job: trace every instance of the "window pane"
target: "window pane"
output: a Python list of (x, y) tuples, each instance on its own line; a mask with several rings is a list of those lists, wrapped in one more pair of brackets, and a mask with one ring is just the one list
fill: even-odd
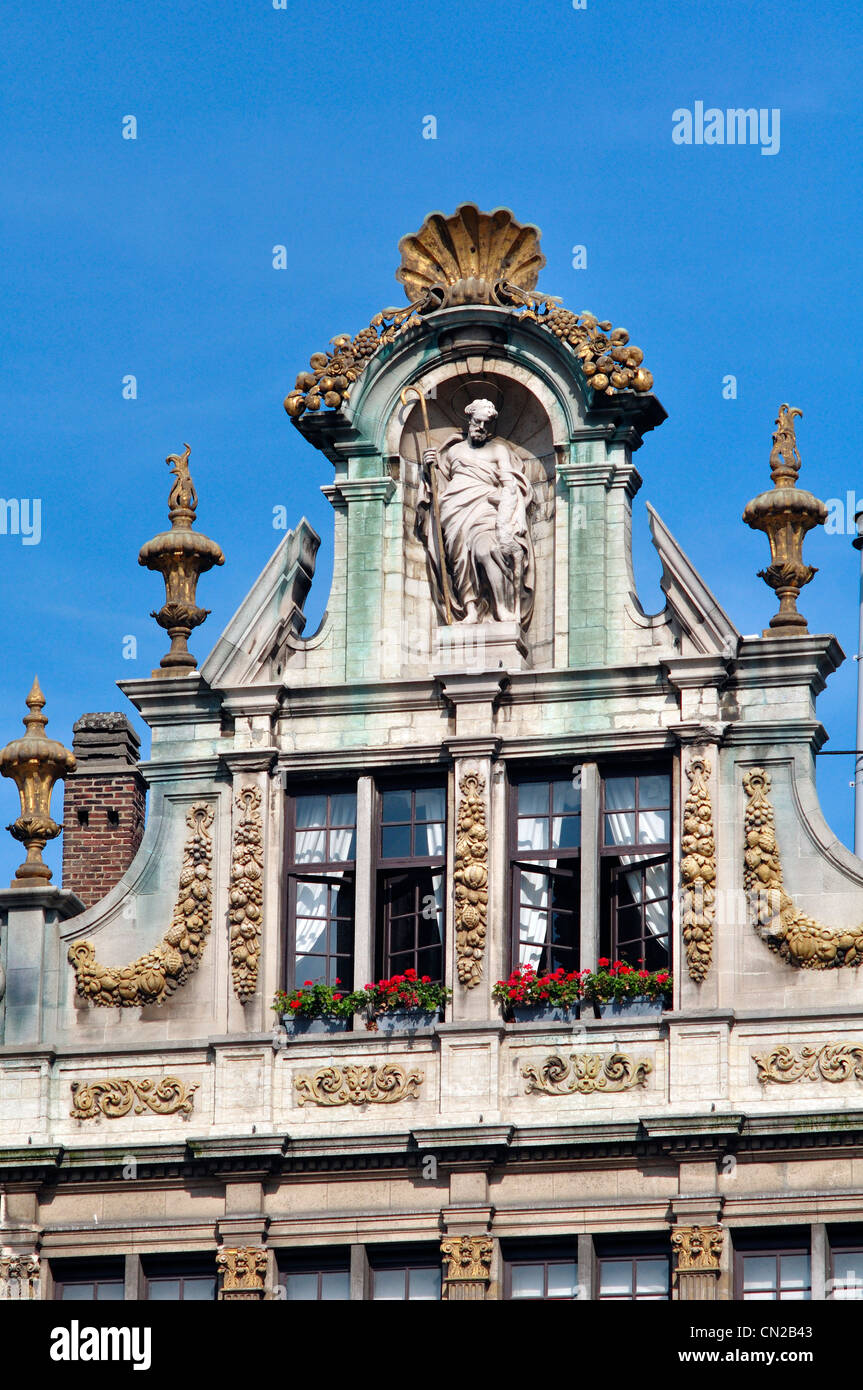
[(670, 777), (666, 774), (643, 776), (639, 778), (639, 807), (644, 808), (662, 808), (670, 806)]
[(552, 809), (555, 814), (570, 813), (579, 813), (581, 808), (581, 788), (573, 786), (571, 781), (557, 781), (552, 784)]
[(638, 844), (664, 844), (669, 842), (670, 836), (670, 811), (648, 811), (638, 813)]
[(385, 827), (382, 830), (382, 858), (409, 858), (411, 854), (411, 831), (409, 825)]
[(124, 1281), (108, 1282), (102, 1281), (97, 1286), (97, 1301), (123, 1301), (125, 1297)]
[(355, 793), (343, 793), (330, 796), (330, 825), (338, 827), (345, 826), (354, 827), (356, 823), (356, 808), (357, 802)]
[(575, 1262), (550, 1263), (548, 1267), (547, 1292), (548, 1298), (575, 1298), (577, 1290), (577, 1268)]
[(183, 1301), (213, 1301), (215, 1296), (215, 1282), (213, 1278), (206, 1276), (185, 1278), (183, 1285)]
[(318, 1277), (316, 1272), (289, 1274), (285, 1276), (286, 1296), (287, 1301), (308, 1301), (317, 1300), (318, 1294)]
[(605, 845), (630, 845), (635, 843), (635, 813), (615, 813), (605, 815)]
[(415, 794), (415, 819), (420, 822), (435, 821), (444, 821), (446, 817), (445, 798), (445, 792), (443, 788), (423, 788), (417, 790)]
[(441, 1289), (441, 1271), (436, 1268), (413, 1268), (408, 1271), (409, 1289), (408, 1296), (410, 1300), (439, 1300)]
[(297, 915), (306, 918), (325, 918), (327, 914), (328, 898), (328, 886), (324, 883), (305, 881), (298, 881), (296, 891), (296, 905)]
[(644, 872), (645, 896), (647, 900), (668, 896), (668, 867), (667, 863), (647, 867)]
[(310, 827), (321, 827), (326, 825), (326, 819), (327, 799), (326, 795), (300, 795), (295, 798), (296, 818), (297, 829), (304, 829)]
[(547, 782), (530, 782), (518, 784), (518, 816), (548, 816), (549, 808), (549, 787)]
[(564, 817), (555, 817), (552, 822), (552, 848), (567, 849), (580, 847), (580, 836), (581, 822), (579, 816), (566, 816)]
[(543, 1299), (544, 1294), (544, 1264), (518, 1264), (512, 1266), (511, 1275), (511, 1298), (517, 1298)]
[(669, 1279), (669, 1261), (664, 1257), (657, 1258), (641, 1258), (636, 1261), (636, 1291), (638, 1295), (664, 1295), (668, 1293)]
[(329, 862), (333, 863), (353, 861), (355, 856), (356, 831), (351, 827), (331, 830), (329, 834)]
[(296, 836), (295, 863), (321, 863), (326, 862), (326, 846), (327, 838), (325, 830), (314, 830), (298, 831)]
[(635, 776), (618, 776), (609, 776), (604, 779), (605, 805), (607, 811), (620, 811), (635, 810)]
[(600, 1297), (632, 1297), (632, 1280), (633, 1268), (631, 1260), (609, 1260), (603, 1259), (600, 1263)]
[(383, 822), (409, 822), (411, 818), (411, 795), (409, 791), (387, 791), (383, 793), (381, 801)]
[(781, 1255), (780, 1260), (780, 1282), (784, 1289), (809, 1287), (809, 1256), (805, 1254), (795, 1254), (793, 1255)]
[(321, 1277), (321, 1301), (341, 1301), (348, 1300), (350, 1296), (350, 1280), (348, 1271), (341, 1271), (337, 1272), (324, 1272)]
[(521, 817), (518, 821), (518, 852), (528, 852), (549, 849), (548, 834), (549, 823), (547, 818), (527, 818)]
[(833, 1254), (833, 1281), (832, 1298), (844, 1300), (863, 1300), (863, 1251), (845, 1251), (835, 1250)]
[(439, 857), (443, 855), (444, 843), (444, 823), (428, 823), (415, 826), (415, 855), (419, 857)]
[(744, 1290), (753, 1292), (774, 1289), (776, 1280), (776, 1259), (772, 1256), (757, 1256), (753, 1255), (743, 1257), (743, 1270)]
[(180, 1278), (160, 1278), (149, 1279), (148, 1295), (151, 1301), (177, 1301), (180, 1297)]
[(374, 1273), (374, 1300), (406, 1300), (406, 1272), (403, 1268), (396, 1270), (379, 1270)]
[(92, 1283), (82, 1283), (72, 1284), (66, 1283), (62, 1285), (61, 1296), (61, 1301), (70, 1300), (91, 1301), (95, 1301), (95, 1285)]

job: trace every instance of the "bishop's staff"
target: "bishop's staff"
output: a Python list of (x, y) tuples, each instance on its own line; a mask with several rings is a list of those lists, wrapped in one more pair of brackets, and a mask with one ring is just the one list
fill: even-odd
[[(430, 463), (429, 469), (432, 510), (440, 560), (441, 584), (447, 625), (452, 625), (452, 613), (446, 559), (437, 490), (436, 467)], [(400, 398), (403, 406), (407, 406), (407, 398), (411, 393), (415, 394), (419, 401), (423, 418), (427, 451), (434, 450), (431, 441), (426, 398), (421, 388), (412, 384), (401, 391)]]

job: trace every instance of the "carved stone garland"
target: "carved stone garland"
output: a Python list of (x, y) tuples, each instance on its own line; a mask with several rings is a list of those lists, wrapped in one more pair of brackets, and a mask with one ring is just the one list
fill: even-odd
[(684, 809), (681, 873), (683, 884), (683, 934), (690, 978), (697, 983), (703, 982), (711, 966), (715, 912), (716, 855), (710, 792), (708, 782), (712, 766), (705, 758), (693, 757), (686, 771), (691, 785)]
[(70, 945), (68, 956), (76, 975), (77, 992), (99, 1007), (134, 1007), (152, 1003), (160, 1004), (187, 981), (198, 967), (212, 921), (212, 841), (209, 831), (214, 819), (214, 809), (204, 801), (192, 804), (185, 817), (189, 832), (185, 845), (172, 924), (157, 947), (125, 967), (103, 966), (96, 961), (94, 944), (89, 940)]
[(750, 916), (754, 926), (770, 949), (791, 965), (805, 969), (824, 969), (858, 966), (863, 962), (863, 925), (847, 928), (831, 928), (799, 911), (784, 889), (781, 861), (775, 830), (774, 810), (768, 796), (771, 784), (769, 774), (762, 768), (753, 768), (742, 780), (748, 798), (745, 817), (744, 885), (747, 892)]
[(490, 1275), (490, 1267), (493, 1250), (492, 1240), (486, 1236), (464, 1236), (444, 1239), (441, 1244), (441, 1254), (447, 1266), (443, 1282), (442, 1297), (443, 1301), (480, 1301), (485, 1299)]
[(488, 839), (484, 795), (485, 779), (477, 773), (467, 773), (461, 779), (454, 866), (456, 941), (459, 982), (468, 989), (479, 985), (482, 975), (482, 962), (485, 946), (488, 893)]
[(796, 1052), (788, 1045), (777, 1045), (768, 1053), (752, 1055), (757, 1068), (757, 1080), (762, 1083), (769, 1082), (787, 1084), (795, 1082), (824, 1080), (833, 1083), (839, 1083), (854, 1078), (863, 1081), (863, 1043), (850, 1044), (825, 1044), (819, 1047), (804, 1046)]
[(147, 1109), (158, 1115), (179, 1114), (186, 1117), (193, 1111), (194, 1097), (199, 1085), (188, 1087), (177, 1077), (165, 1077), (158, 1081), (149, 1078), (137, 1079), (106, 1079), (87, 1082), (75, 1081), (71, 1082), (72, 1100), (71, 1116), (82, 1120), (96, 1117), (101, 1114), (107, 1118), (122, 1118), (134, 1110), (134, 1114), (143, 1114)]
[(408, 1099), (418, 1099), (418, 1093), (424, 1079), (424, 1073), (420, 1071), (408, 1071), (397, 1063), (387, 1063), (379, 1066), (374, 1064), (367, 1066), (349, 1064), (341, 1067), (331, 1066), (323, 1068), (311, 1075), (298, 1075), (294, 1080), (300, 1107), (309, 1102), (322, 1106), (363, 1105), (369, 1103), (389, 1104)]
[(251, 1246), (249, 1247), (223, 1248), (216, 1252), (217, 1269), (223, 1280), (218, 1296), (220, 1301), (259, 1301), (264, 1298), (268, 1258), (266, 1248)]
[(233, 841), (230, 896), (230, 948), (234, 989), (241, 1002), (245, 1003), (255, 995), (261, 946), (263, 858), (263, 834), (261, 814), (261, 790), (253, 785), (242, 789), (236, 797), (236, 804), (243, 816), (235, 827)]
[(540, 1064), (525, 1065), (522, 1069), (522, 1075), (528, 1083), (524, 1094), (541, 1093), (552, 1095), (589, 1094), (598, 1091), (619, 1092), (645, 1085), (652, 1068), (651, 1062), (645, 1059), (636, 1063), (629, 1055), (617, 1053), (604, 1057), (599, 1054), (570, 1054), (569, 1062), (558, 1055), (551, 1055)]

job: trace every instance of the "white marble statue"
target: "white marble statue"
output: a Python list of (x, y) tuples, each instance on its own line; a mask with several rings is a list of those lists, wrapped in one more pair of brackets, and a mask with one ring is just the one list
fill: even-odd
[[(453, 622), (475, 624), (488, 619), (527, 626), (533, 607), (535, 561), (527, 514), (534, 495), (522, 461), (504, 441), (493, 435), (498, 412), (491, 401), (479, 398), (464, 408), (468, 419), (466, 438), (454, 435), (438, 449), (426, 448), (422, 459), (429, 473), (422, 478), (418, 509), (419, 529), (425, 543), (437, 592), (443, 598), (438, 532), (433, 510), (436, 501), (446, 560), (446, 580)], [(432, 490), (430, 470), (434, 469), (436, 487)]]

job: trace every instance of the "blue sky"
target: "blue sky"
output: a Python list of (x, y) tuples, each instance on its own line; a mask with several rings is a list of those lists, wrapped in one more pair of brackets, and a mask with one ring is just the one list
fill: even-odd
[[(826, 500), (863, 486), (854, 398), (859, 380), (859, 74), (851, 64), (862, 26), (849, 3), (674, 3), (572, 6), (571, 0), (329, 3), (275, 9), (271, 0), (159, 3), (89, 0), (87, 6), (27, 6), (4, 17), (2, 233), (2, 496), (42, 499), (41, 543), (0, 534), (2, 741), (15, 737), (35, 670), (48, 699), (49, 733), (70, 743), (73, 720), (87, 710), (131, 709), (113, 682), (149, 674), (167, 645), (148, 612), (162, 603), (161, 580), (137, 566), (137, 549), (166, 524), (167, 455), (190, 441), (201, 529), (224, 546), (226, 566), (202, 578), (198, 597), (213, 614), (191, 643), (202, 660), (281, 536), (272, 529), (273, 506), (308, 517), (325, 538), (309, 609), (313, 621), (325, 605), (331, 550), (331, 510), (318, 491), (332, 470), (293, 430), (280, 403), (310, 354), (403, 296), (394, 279), (398, 240), (434, 209), (505, 205), (543, 229), (543, 289), (630, 330), (670, 418), (637, 455), (644, 486), (636, 507), (636, 556), (642, 599), (649, 611), (662, 606), (642, 501), (651, 500), (744, 633), (762, 630), (776, 606), (756, 572), (768, 561), (767, 541), (739, 521), (744, 503), (767, 486), (771, 431), (779, 402), (800, 405), (801, 483)], [(846, 534), (810, 536), (806, 556), (820, 571), (800, 600), (813, 632), (835, 631), (848, 657), (818, 705), (834, 747), (853, 748), (858, 559)], [(695, 105), (781, 110), (781, 149), (673, 144), (672, 111)], [(852, 826), (851, 760), (820, 758), (819, 785), (828, 821), (848, 841)], [(19, 846), (1, 836), (0, 881), (20, 862)], [(1, 783), (2, 824), (18, 814), (14, 785)], [(289, 269), (273, 270), (272, 247), (287, 246)], [(587, 269), (572, 268), (572, 246), (587, 246)], [(137, 117), (137, 140), (122, 139), (123, 116)], [(737, 400), (722, 399), (725, 375), (737, 376)], [(437, 117), (437, 140), (422, 139), (424, 116)], [(137, 400), (123, 400), (122, 379), (137, 377)], [(137, 637), (137, 660), (122, 659), (125, 636)]]

